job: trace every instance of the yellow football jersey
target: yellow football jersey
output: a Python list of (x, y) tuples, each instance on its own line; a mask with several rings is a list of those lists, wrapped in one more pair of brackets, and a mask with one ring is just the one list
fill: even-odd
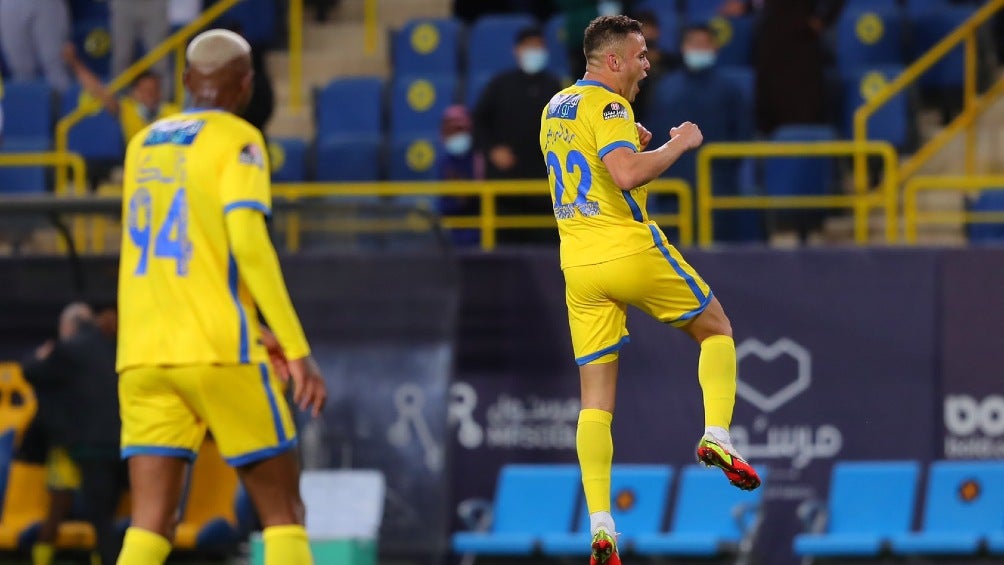
[(224, 213), (235, 208), (249, 208), (271, 213), (269, 166), (261, 132), (243, 120), (223, 111), (196, 110), (157, 121), (139, 132), (129, 143), (126, 156), (123, 202), (123, 233), (119, 279), (119, 312), (118, 371), (138, 366), (253, 363), (269, 361), (260, 342), (257, 311), (252, 298), (241, 278), (229, 246)]
[(648, 191), (644, 186), (625, 192), (615, 184), (602, 159), (610, 151), (623, 146), (637, 152), (641, 144), (629, 102), (598, 81), (580, 80), (573, 85), (557, 93), (543, 110), (541, 121), (540, 144), (547, 168), (551, 194), (561, 242), (560, 251), (562, 268), (601, 263), (643, 251), (666, 239), (655, 223), (648, 220), (646, 205)]

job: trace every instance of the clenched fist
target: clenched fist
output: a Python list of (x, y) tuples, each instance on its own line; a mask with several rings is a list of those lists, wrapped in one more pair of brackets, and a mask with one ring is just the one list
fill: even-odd
[(684, 122), (680, 126), (670, 129), (670, 135), (671, 141), (675, 141), (683, 145), (686, 150), (695, 149), (701, 145), (703, 141), (703, 135), (697, 125), (690, 122)]

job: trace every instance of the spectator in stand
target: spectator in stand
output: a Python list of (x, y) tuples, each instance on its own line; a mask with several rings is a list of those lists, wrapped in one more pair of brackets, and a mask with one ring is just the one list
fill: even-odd
[[(108, 0), (109, 5), (111, 40), (111, 72), (113, 77), (118, 76), (138, 59), (136, 48), (137, 43), (141, 43), (143, 48), (147, 52), (151, 51), (166, 39), (170, 31), (170, 23), (168, 7), (168, 0)], [(169, 58), (165, 57), (153, 65), (152, 70), (161, 77), (169, 77)], [(164, 79), (161, 85), (166, 95), (170, 86)]]
[(137, 133), (153, 121), (179, 112), (180, 108), (173, 104), (162, 102), (162, 83), (158, 75), (148, 70), (137, 77), (129, 88), (128, 94), (120, 97), (109, 91), (97, 76), (77, 57), (73, 44), (66, 44), (63, 55), (86, 93), (99, 101), (109, 113), (118, 118), (122, 127), (123, 137), (126, 143)]
[(65, 91), (71, 85), (71, 77), (60, 55), (63, 44), (70, 38), (70, 16), (66, 0), (0, 0), (0, 47), (10, 69), (11, 75), (15, 80), (33, 80), (42, 75), (49, 84), (60, 91)]
[[(466, 107), (459, 105), (452, 105), (445, 110), (441, 124), (441, 140), (444, 151), (438, 162), (438, 175), (440, 180), (471, 180), (483, 178), (483, 164), (477, 159), (473, 150), (473, 123)], [(479, 198), (472, 197), (441, 197), (438, 202), (439, 212), (444, 215), (477, 215), (480, 210)], [(450, 232), (453, 240), (456, 245), (476, 245), (480, 240), (479, 231), (474, 229), (457, 229)]]
[[(562, 88), (558, 78), (546, 71), (548, 54), (541, 29), (534, 27), (522, 30), (517, 36), (513, 53), (519, 68), (500, 73), (490, 81), (480, 96), (474, 114), (474, 147), (486, 157), (485, 173), (486, 179), (544, 179), (547, 175), (540, 153), (538, 124), (541, 112), (552, 96)], [(537, 214), (551, 210), (550, 197), (503, 197), (498, 200), (498, 209), (501, 214)], [(520, 230), (500, 233), (500, 241), (504, 242), (554, 240), (553, 230)]]
[[(252, 49), (253, 84), (251, 98), (246, 108), (241, 112), (241, 117), (260, 130), (264, 136), (266, 127), (274, 112), (275, 103), (274, 98), (274, 92), (265, 58), (266, 51), (262, 49)], [(242, 26), (235, 21), (227, 28), (244, 37)]]

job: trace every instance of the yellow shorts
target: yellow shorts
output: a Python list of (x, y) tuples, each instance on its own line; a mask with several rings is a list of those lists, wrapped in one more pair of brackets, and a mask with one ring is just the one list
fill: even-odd
[(76, 490), (80, 488), (81, 482), (81, 475), (78, 467), (65, 448), (59, 447), (53, 447), (48, 453), (46, 462), (47, 486), (53, 490)]
[(207, 429), (211, 431), (223, 456), (231, 466), (238, 467), (275, 456), (294, 447), (296, 443), (295, 428), (279, 382), (268, 364), (254, 365), (161, 367), (142, 367), (125, 370), (120, 376), (119, 392), (122, 420), (122, 458), (136, 455), (159, 455), (195, 459)]
[(629, 339), (626, 324), (627, 305), (632, 305), (660, 321), (681, 327), (705, 310), (713, 296), (708, 286), (672, 245), (661, 241), (654, 247), (636, 254), (597, 264), (565, 268), (566, 298), (573, 349), (577, 364), (581, 365), (610, 362), (616, 359), (619, 350)]

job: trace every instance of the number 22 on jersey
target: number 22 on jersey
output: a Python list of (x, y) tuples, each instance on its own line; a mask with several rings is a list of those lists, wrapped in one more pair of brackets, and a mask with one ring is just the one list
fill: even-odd
[[(588, 200), (588, 194), (592, 184), (592, 173), (585, 157), (579, 150), (570, 150), (566, 156), (564, 168), (558, 155), (553, 151), (549, 151), (546, 156), (546, 162), (548, 169), (554, 174), (554, 213), (557, 220), (563, 220), (573, 218), (577, 209), (585, 218), (598, 215), (600, 211), (598, 202)], [(581, 177), (577, 186), (575, 200), (569, 204), (563, 204), (565, 188), (563, 171), (572, 174), (577, 168)]]
[[(188, 236), (189, 210), (185, 188), (179, 188), (173, 193), (167, 215), (158, 228), (153, 225), (153, 196), (148, 188), (140, 187), (130, 199), (128, 215), (128, 230), (131, 242), (139, 248), (140, 256), (134, 272), (135, 277), (147, 275), (151, 250), (154, 258), (174, 260), (176, 264), (175, 269), (176, 275), (182, 277), (187, 276), (192, 252), (192, 244)], [(155, 238), (151, 241), (151, 236), (156, 232)]]

